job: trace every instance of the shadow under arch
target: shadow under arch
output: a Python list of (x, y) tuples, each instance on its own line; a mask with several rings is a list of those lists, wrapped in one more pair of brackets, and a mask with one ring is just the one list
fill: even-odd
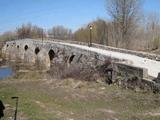
[(29, 45), (25, 45), (24, 50), (27, 51), (29, 47), (27, 46)]
[(39, 47), (36, 47), (35, 50), (35, 51), (36, 56), (40, 51)]
[(48, 53), (50, 60), (51, 62), (55, 56), (55, 52), (51, 49), (50, 50)]
[(71, 64), (75, 56), (76, 55), (72, 55), (69, 59), (69, 64)]

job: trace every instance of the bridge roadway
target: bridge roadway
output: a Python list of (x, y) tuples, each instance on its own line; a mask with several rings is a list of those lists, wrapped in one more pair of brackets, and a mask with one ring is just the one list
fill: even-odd
[[(43, 43), (42, 43), (42, 41), (38, 40), (30, 40), (29, 38), (30, 42), (32, 41), (39, 42), (40, 42), (41, 45), (41, 43), (44, 44), (48, 44), (46, 43), (52, 44), (56, 44), (72, 47), (78, 48), (84, 50), (93, 52), (99, 54), (112, 58), (123, 60), (125, 64), (141, 68), (147, 69), (148, 71), (148, 75), (153, 77), (157, 77), (157, 76), (160, 71), (160, 61), (158, 61), (147, 58), (142, 57), (135, 55), (127, 53), (123, 53), (116, 51), (106, 50), (101, 48), (91, 47), (86, 46), (88, 45), (83, 45), (72, 43), (70, 43), (59, 41), (44, 40)], [(20, 41), (22, 42), (22, 40), (17, 40)]]
[(120, 60), (125, 60), (125, 64), (126, 62), (129, 66), (130, 65), (137, 67), (144, 68), (148, 70), (148, 74), (153, 77), (157, 77), (157, 76), (160, 71), (160, 62), (155, 60), (152, 60), (145, 58), (134, 55), (123, 53), (112, 51), (105, 50), (98, 48), (91, 47), (80, 45), (67, 43), (57, 42), (57, 44), (61, 44), (69, 46), (75, 47), (86, 50), (98, 53), (98, 54), (102, 54), (108, 56), (112, 57), (110, 58), (122, 59)]

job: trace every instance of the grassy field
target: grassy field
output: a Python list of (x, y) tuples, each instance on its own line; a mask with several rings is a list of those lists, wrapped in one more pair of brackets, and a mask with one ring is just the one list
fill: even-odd
[(6, 107), (5, 112), (5, 116), (4, 120), (12, 120), (14, 113), (15, 105), (15, 101), (10, 98), (13, 96), (20, 96), (18, 110), (18, 120), (160, 120), (160, 95), (156, 94), (148, 93), (143, 93), (141, 92), (137, 93), (133, 91), (121, 89), (114, 85), (110, 86), (106, 85), (102, 83), (90, 82), (84, 82), (77, 80), (68, 79), (64, 80), (53, 80), (51, 79), (47, 80), (45, 74), (41, 73), (27, 73), (23, 74), (18, 74), (17, 76), (0, 81), (0, 98), (4, 103)]

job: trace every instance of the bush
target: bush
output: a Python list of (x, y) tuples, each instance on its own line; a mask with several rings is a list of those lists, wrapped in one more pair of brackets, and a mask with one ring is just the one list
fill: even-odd
[(89, 66), (82, 67), (82, 65), (78, 64), (77, 65), (75, 64), (68, 66), (67, 64), (63, 63), (59, 64), (61, 63), (57, 63), (55, 64), (54, 64), (48, 72), (49, 74), (52, 78), (61, 79), (71, 78), (75, 79), (88, 81), (92, 81), (98, 79), (95, 76), (96, 72), (97, 73), (96, 71), (97, 70)]
[(101, 66), (93, 67), (89, 65), (77, 64), (72, 64), (68, 65), (65, 63), (54, 63), (48, 72), (49, 74), (52, 78), (61, 79), (73, 78), (73, 79), (89, 81), (95, 81), (99, 79), (100, 78), (104, 80), (106, 80), (106, 72), (103, 70), (109, 66), (105, 64)]
[(152, 50), (155, 50), (159, 48), (160, 46), (160, 37), (155, 37), (157, 38), (154, 38), (153, 42), (153, 46)]

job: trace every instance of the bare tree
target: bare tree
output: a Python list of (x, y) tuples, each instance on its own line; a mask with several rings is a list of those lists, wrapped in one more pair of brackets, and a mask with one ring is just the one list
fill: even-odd
[[(146, 24), (147, 22), (146, 26), (147, 38), (149, 39), (148, 42), (148, 49), (152, 48), (153, 49), (158, 49), (160, 44), (160, 40), (159, 42), (160, 36), (160, 19), (159, 14), (155, 12), (151, 12), (147, 17), (147, 21)], [(151, 44), (152, 43), (154, 44)]]
[[(139, 15), (139, 10), (141, 2), (141, 0), (106, 0), (107, 2), (107, 11), (109, 14), (113, 22), (113, 28), (115, 43), (118, 48), (119, 45), (122, 47), (126, 47), (128, 46), (130, 41), (133, 34), (134, 28), (135, 30), (136, 23), (140, 16)], [(121, 46), (120, 44), (120, 43), (123, 44)]]
[(98, 19), (89, 23), (85, 26), (81, 28), (74, 32), (74, 38), (76, 41), (89, 42), (90, 36), (90, 31), (89, 26), (92, 25), (92, 33), (91, 31), (92, 37), (92, 42), (105, 45), (108, 45), (109, 41), (109, 29), (108, 22), (105, 21), (105, 20), (98, 18)]
[(4, 32), (4, 33), (0, 35), (0, 50), (2, 48), (6, 41), (13, 40), (17, 39), (17, 35), (16, 32), (8, 31), (9, 32)]
[(95, 42), (100, 44), (104, 44), (108, 45), (108, 26), (106, 22), (107, 21), (105, 21), (102, 19), (97, 19), (97, 20), (92, 22), (91, 24), (93, 24), (95, 31), (94, 33), (97, 35), (94, 35), (95, 39)]
[(50, 38), (59, 39), (64, 40), (68, 39), (72, 39), (72, 30), (64, 27), (62, 26), (54, 26), (53, 28), (48, 31), (48, 34)]
[(42, 38), (42, 36), (45, 37), (45, 33), (43, 32), (43, 28), (41, 28), (37, 26), (33, 26), (33, 25), (29, 23), (25, 25), (24, 23), (21, 27), (17, 28), (17, 32), (18, 38), (24, 39), (25, 38), (36, 38), (34, 39), (38, 38)]

